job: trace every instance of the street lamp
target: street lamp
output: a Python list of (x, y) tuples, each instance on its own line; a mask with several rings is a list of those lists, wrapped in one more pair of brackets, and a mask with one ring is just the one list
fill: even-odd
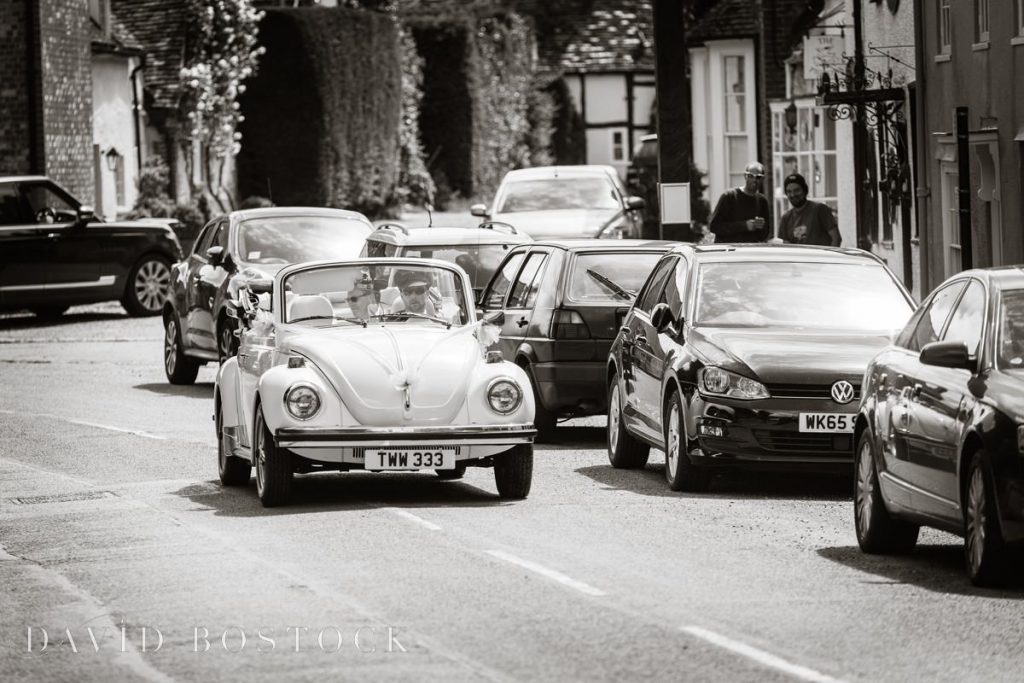
[(104, 155), (107, 168), (112, 173), (117, 171), (118, 166), (121, 155), (116, 148), (112, 146)]
[(791, 134), (795, 134), (797, 129), (798, 119), (798, 112), (797, 107), (794, 101), (791, 101), (784, 111), (785, 123), (790, 133)]

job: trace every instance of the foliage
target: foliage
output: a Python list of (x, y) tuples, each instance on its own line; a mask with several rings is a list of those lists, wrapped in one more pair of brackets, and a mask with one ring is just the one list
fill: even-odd
[(555, 164), (555, 158), (553, 152), (553, 146), (556, 128), (556, 118), (559, 112), (553, 94), (539, 83), (534, 83), (529, 92), (528, 99), (528, 110), (527, 114), (529, 127), (528, 142), (530, 157), (530, 166), (546, 166)]
[(436, 189), (434, 181), (426, 167), (423, 148), (420, 138), (420, 108), (423, 95), (423, 58), (418, 54), (415, 41), (410, 30), (400, 26), (398, 37), (400, 42), (401, 62), (402, 113), (399, 131), (400, 150), (398, 183), (391, 204), (418, 204), (433, 203)]
[(585, 163), (585, 129), (581, 114), (574, 105), (567, 83), (563, 78), (559, 77), (554, 80), (546, 87), (546, 91), (550, 94), (556, 107), (556, 114), (553, 122), (554, 128), (551, 150), (556, 164), (566, 165), (581, 164)]
[(169, 217), (173, 215), (174, 204), (168, 193), (169, 185), (169, 169), (162, 156), (153, 155), (147, 159), (139, 173), (137, 184), (138, 191), (135, 204), (129, 218), (150, 216), (155, 217)]

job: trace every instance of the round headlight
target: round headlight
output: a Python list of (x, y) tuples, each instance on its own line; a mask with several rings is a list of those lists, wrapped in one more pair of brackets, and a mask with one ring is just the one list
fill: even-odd
[(522, 392), (518, 384), (509, 379), (503, 378), (492, 381), (487, 390), (487, 397), (491, 409), (500, 414), (506, 415), (511, 413), (518, 409), (522, 402)]
[(294, 417), (301, 420), (310, 419), (320, 410), (321, 400), (318, 393), (312, 386), (305, 384), (295, 384), (285, 394), (284, 400), (287, 410)]

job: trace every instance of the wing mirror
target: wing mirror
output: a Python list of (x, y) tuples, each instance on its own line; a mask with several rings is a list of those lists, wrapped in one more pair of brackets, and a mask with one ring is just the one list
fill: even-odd
[(500, 310), (498, 311), (492, 311), (484, 314), (482, 319), (484, 323), (498, 326), (502, 326), (505, 321), (505, 312)]
[(221, 267), (230, 274), (236, 272), (237, 268), (230, 253), (225, 250), (223, 246), (215, 246), (209, 248), (206, 253), (210, 263), (213, 267)]
[(75, 225), (78, 226), (83, 226), (88, 223), (96, 220), (95, 209), (90, 205), (80, 205), (76, 212)]
[(255, 294), (272, 294), (273, 288), (273, 280), (253, 280), (248, 284), (248, 288)]
[(921, 363), (934, 366), (969, 370), (974, 374), (977, 366), (977, 359), (971, 356), (964, 342), (933, 342), (925, 345), (921, 350), (919, 357)]
[(651, 314), (651, 323), (658, 333), (666, 333), (664, 332), (674, 333), (673, 326), (677, 321), (670, 307), (667, 303), (659, 303), (654, 308)]
[(473, 216), (486, 218), (488, 216), (487, 209), (485, 204), (475, 204), (470, 207), (470, 212)]
[(642, 197), (636, 196), (631, 196), (626, 199), (626, 206), (628, 210), (642, 210), (645, 206), (645, 201)]

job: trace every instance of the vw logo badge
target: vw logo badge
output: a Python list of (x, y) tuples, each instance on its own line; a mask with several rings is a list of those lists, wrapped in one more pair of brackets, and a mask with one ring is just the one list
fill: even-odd
[(854, 397), (854, 387), (849, 381), (841, 380), (833, 383), (831, 387), (831, 397), (836, 403), (843, 404), (849, 403)]

